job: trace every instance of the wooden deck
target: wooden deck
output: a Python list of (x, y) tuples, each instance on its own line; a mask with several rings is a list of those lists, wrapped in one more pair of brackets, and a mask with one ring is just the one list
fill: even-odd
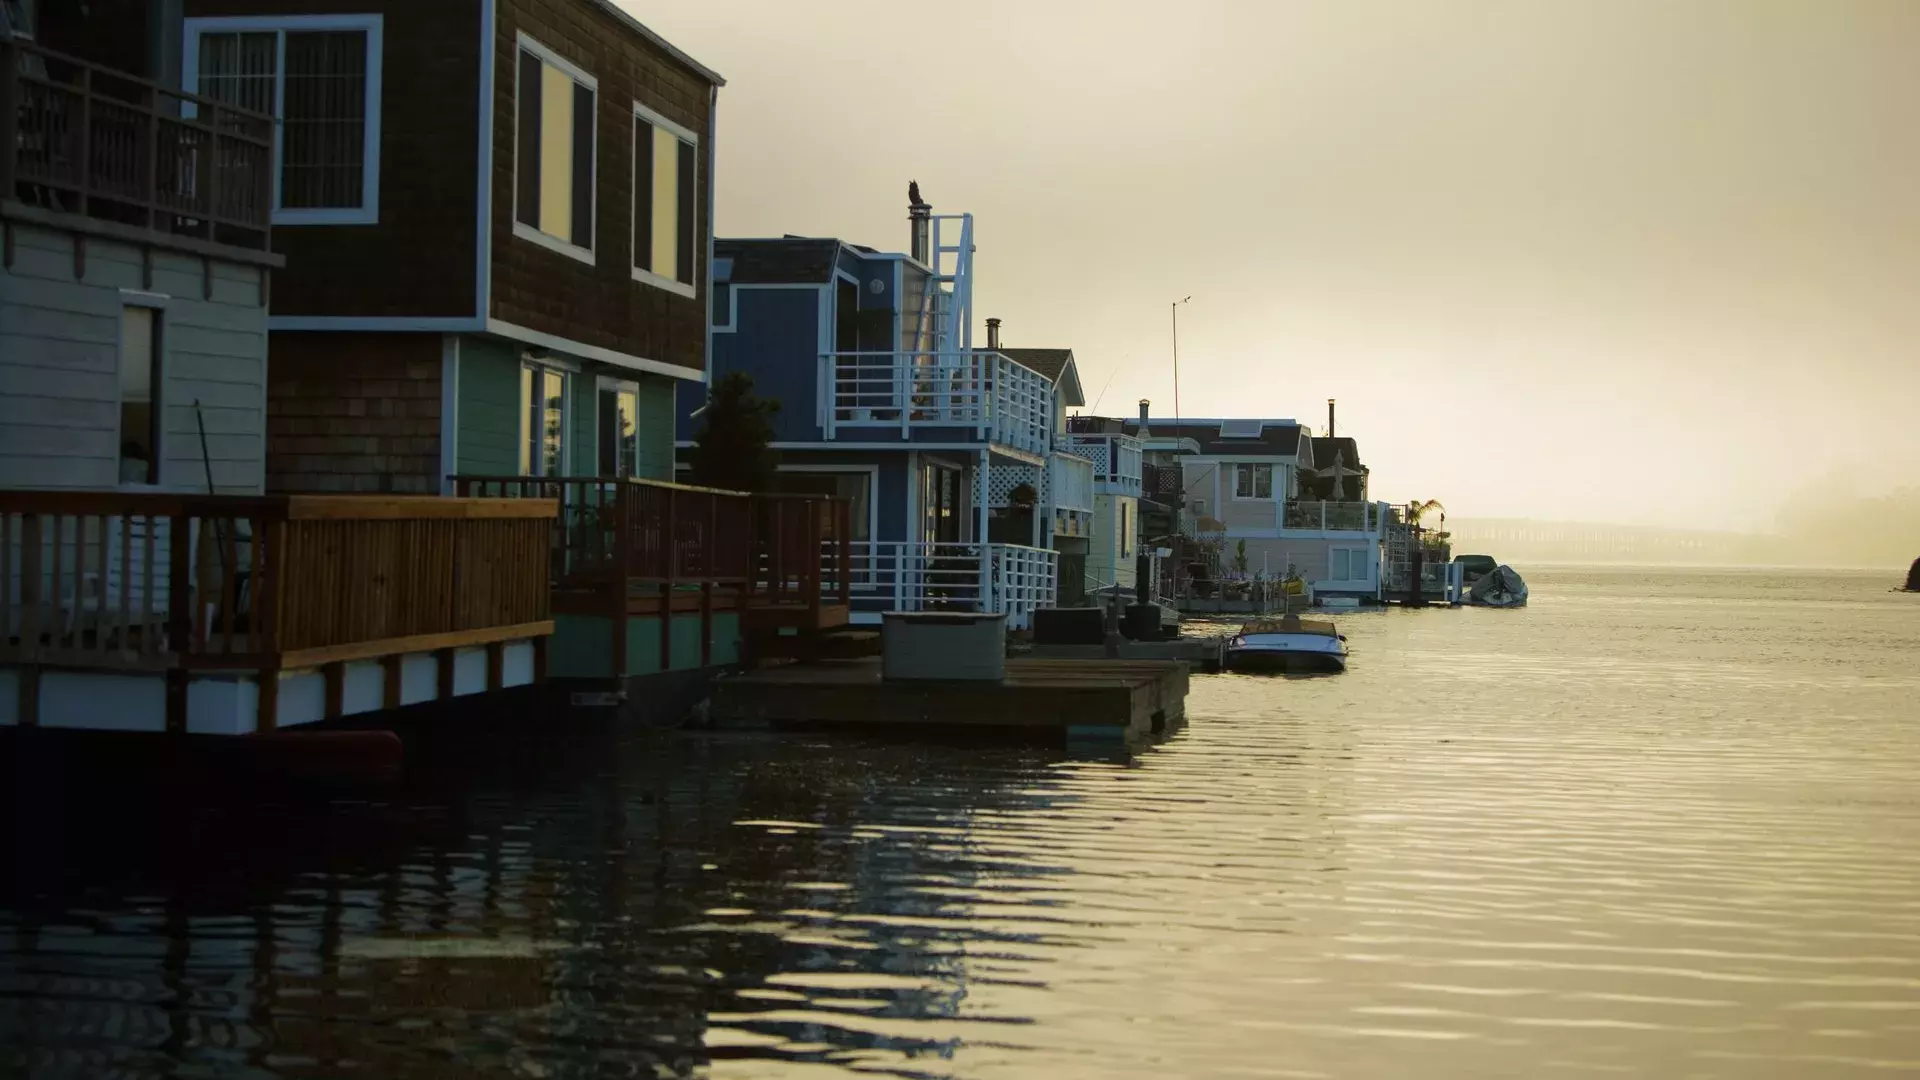
[[(1167, 641), (1124, 641), (1119, 645), (1120, 660), (1184, 660), (1191, 668), (1216, 673), (1222, 666), (1226, 634), (1177, 638)], [(1104, 645), (1086, 645), (1037, 644), (1029, 646), (1025, 655), (1037, 660), (1076, 661), (1082, 663), (1107, 662)]]
[(1004, 683), (953, 681), (883, 681), (878, 659), (771, 668), (716, 682), (710, 711), (714, 725), (723, 728), (822, 726), (902, 733), (1011, 731), (1066, 740), (1141, 740), (1172, 730), (1182, 722), (1189, 677), (1184, 662), (1150, 660), (1060, 660), (1010, 658)]

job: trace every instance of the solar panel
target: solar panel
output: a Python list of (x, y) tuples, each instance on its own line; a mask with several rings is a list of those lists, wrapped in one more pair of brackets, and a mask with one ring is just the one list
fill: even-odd
[(1264, 421), (1257, 419), (1250, 420), (1222, 420), (1220, 427), (1220, 438), (1259, 438), (1262, 434)]

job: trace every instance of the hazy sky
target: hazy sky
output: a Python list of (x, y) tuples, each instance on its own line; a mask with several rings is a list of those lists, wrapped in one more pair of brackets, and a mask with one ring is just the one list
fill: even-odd
[(1920, 478), (1920, 2), (1697, 0), (1557, 2), (1048, 2), (901, 3), (896, 0), (625, 0), (640, 18), (722, 74), (717, 203), (721, 235), (821, 235), (904, 249), (906, 181), (916, 178), (935, 209), (976, 214), (976, 318), (1003, 317), (1007, 344), (1072, 347), (1102, 412), (1131, 413), (1142, 395), (1173, 414), (1168, 302), (1182, 296), (1180, 401), (1187, 416), (1292, 416), (1321, 425), (1328, 396), (1340, 399), (1341, 432), (1357, 436), (1380, 498), (1441, 498), (1455, 515), (1524, 515), (1720, 527), (1764, 525), (1792, 489), (1831, 475), (1871, 492)]

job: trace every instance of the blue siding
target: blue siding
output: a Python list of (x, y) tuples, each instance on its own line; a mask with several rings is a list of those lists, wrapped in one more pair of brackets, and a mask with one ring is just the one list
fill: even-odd
[[(757, 394), (779, 400), (783, 406), (776, 420), (776, 438), (781, 441), (819, 441), (823, 435), (814, 417), (818, 364), (818, 289), (760, 289), (738, 286), (738, 328), (732, 333), (715, 333), (712, 366), (714, 378), (742, 369), (753, 377)], [(697, 383), (681, 383), (676, 408), (679, 430), (690, 440), (700, 425), (690, 413), (705, 402), (707, 386)]]

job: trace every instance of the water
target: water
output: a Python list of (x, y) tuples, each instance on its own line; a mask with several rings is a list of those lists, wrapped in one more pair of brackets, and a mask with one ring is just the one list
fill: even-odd
[(1196, 678), (1187, 731), (1129, 758), (1077, 759), (1039, 749), (731, 736), (564, 742), (457, 762), (416, 756), (423, 773), (389, 801), (203, 810), (150, 807), (137, 834), (79, 836), (56, 820), (9, 821), (7, 835), (52, 837), (0, 864), (0, 1074), (38, 1076), (517, 1076), (1304, 1077), (1503, 1076), (1846, 1077), (1920, 1071), (1920, 597), (1887, 593), (1890, 576), (1604, 570), (1531, 573), (1532, 608), (1346, 615), (1354, 667), (1332, 679)]

